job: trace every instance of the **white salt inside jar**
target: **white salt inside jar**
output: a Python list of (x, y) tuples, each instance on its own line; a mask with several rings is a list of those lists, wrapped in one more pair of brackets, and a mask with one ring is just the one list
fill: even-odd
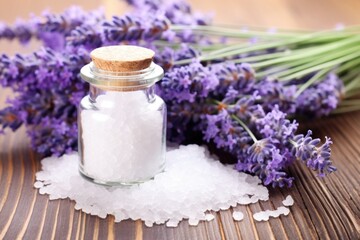
[(82, 99), (79, 109), (79, 137), (80, 171), (83, 176), (94, 182), (107, 185), (130, 184), (142, 182), (152, 178), (163, 169), (165, 161), (165, 152), (166, 108), (162, 99), (154, 94), (154, 85), (163, 75), (163, 70), (151, 61), (154, 53), (150, 50), (133, 46), (111, 46), (94, 50), (91, 54), (94, 61), (81, 69), (81, 75), (84, 80), (90, 83), (90, 93)]

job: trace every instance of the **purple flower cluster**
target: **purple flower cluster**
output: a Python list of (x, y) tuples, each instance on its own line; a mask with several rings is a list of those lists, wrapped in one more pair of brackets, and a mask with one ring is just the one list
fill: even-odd
[(81, 66), (89, 62), (88, 52), (81, 48), (68, 48), (65, 54), (54, 51), (49, 49), (42, 49), (30, 55), (17, 55), (12, 58), (3, 55), (0, 59), (0, 84), (5, 87), (11, 87), (15, 92), (19, 93), (12, 99), (7, 100), (11, 105), (7, 108), (0, 111), (0, 122), (3, 129), (8, 127), (15, 130), (24, 123), (27, 127), (27, 131), (30, 137), (33, 148), (38, 152), (47, 155), (61, 155), (72, 150), (77, 150), (77, 142), (76, 111), (78, 103), (88, 90), (88, 86), (79, 80), (78, 76)]
[(341, 99), (344, 94), (344, 88), (343, 81), (334, 74), (332, 72), (322, 80), (316, 83), (305, 90), (300, 95), (296, 100), (296, 109), (298, 114), (304, 115), (308, 117), (317, 117), (326, 116), (330, 114), (338, 105)]
[(306, 135), (300, 134), (294, 137), (293, 142), (293, 154), (298, 159), (306, 163), (307, 166), (314, 170), (318, 170), (319, 176), (323, 177), (327, 173), (331, 173), (337, 169), (332, 165), (331, 159), (330, 161), (331, 151), (330, 146), (332, 142), (330, 138), (326, 137), (325, 143), (320, 146), (317, 146), (321, 143), (319, 138), (314, 139), (311, 137), (312, 133), (309, 129)]
[[(197, 25), (208, 25), (211, 21), (211, 17), (202, 13), (194, 12), (191, 7), (187, 2), (182, 0), (173, 1), (155, 0), (157, 1), (141, 0), (129, 0), (127, 1), (130, 5), (134, 6), (134, 10), (133, 15), (140, 16), (144, 19), (150, 19), (154, 16), (162, 17), (163, 19), (167, 19), (171, 24), (180, 25), (188, 25), (192, 26)], [(185, 30), (180, 32), (176, 32), (172, 30), (169, 30), (164, 33), (163, 37), (169, 41), (175, 42), (205, 44), (209, 44), (211, 42), (209, 38), (205, 35), (197, 34), (190, 30)]]
[(2, 22), (0, 25), (0, 38), (8, 39), (9, 40), (18, 39), (21, 43), (25, 44), (29, 42), (31, 38), (35, 37), (43, 42), (45, 47), (48, 47), (59, 51), (65, 47), (65, 40), (75, 28), (85, 25), (93, 25), (105, 19), (105, 17), (102, 10), (96, 10), (91, 12), (85, 11), (79, 7), (74, 6), (66, 10), (61, 14), (54, 14), (47, 12), (43, 13), (42, 17), (33, 17), (28, 21), (19, 20), (12, 26), (8, 26)]
[(297, 89), (297, 85), (286, 85), (276, 80), (271, 80), (268, 78), (266, 78), (258, 82), (257, 82), (255, 87), (259, 93), (262, 97), (263, 106), (266, 111), (270, 111), (275, 105), (279, 106), (280, 110), (289, 114), (294, 114), (296, 110), (296, 105), (294, 97)]
[[(310, 153), (311, 158), (305, 160), (299, 156), (305, 151), (303, 145), (304, 139), (303, 135), (296, 135), (298, 124), (295, 120), (291, 121), (287, 118), (287, 112), (294, 113), (296, 109), (295, 100), (293, 96), (297, 88), (295, 85), (288, 86), (277, 81), (264, 80), (257, 82), (255, 78), (255, 73), (249, 64), (221, 63), (207, 67), (195, 62), (187, 66), (174, 68), (169, 70), (159, 86), (159, 93), (166, 100), (168, 107), (169, 127), (168, 132), (171, 141), (186, 141), (188, 137), (187, 132), (190, 128), (191, 132), (201, 131), (203, 135), (203, 140), (238, 159), (236, 166), (238, 170), (258, 175), (265, 185), (280, 186), (292, 186), (293, 178), (287, 174), (286, 168), (298, 159), (304, 161), (312, 169), (324, 173), (329, 173), (335, 170), (329, 158), (322, 160), (317, 156), (331, 156), (324, 153), (328, 151), (329, 140), (327, 139), (323, 146), (314, 150)], [(312, 142), (318, 144), (320, 140), (316, 139)], [(262, 89), (261, 84), (267, 88)], [(316, 152), (322, 152), (317, 155)]]
[(186, 130), (193, 129), (190, 126), (200, 121), (200, 116), (202, 113), (207, 111), (205, 104), (207, 98), (210, 92), (214, 90), (218, 84), (218, 79), (208, 67), (204, 67), (198, 62), (193, 62), (192, 64), (185, 66), (171, 69), (170, 71), (166, 72), (164, 77), (161, 82), (158, 89), (158, 94), (164, 99), (167, 104), (168, 112), (168, 138), (172, 141), (180, 142), (186, 139), (185, 134)]
[(113, 45), (122, 42), (126, 42), (136, 44), (141, 40), (150, 41), (159, 39), (162, 35), (169, 27), (168, 22), (164, 19), (156, 17), (146, 19), (139, 17), (126, 15), (128, 16), (119, 17), (115, 16), (109, 21), (104, 21), (100, 24), (96, 25), (89, 24), (85, 24), (74, 29), (68, 38), (68, 44), (74, 46), (84, 46), (89, 50), (106, 45)]

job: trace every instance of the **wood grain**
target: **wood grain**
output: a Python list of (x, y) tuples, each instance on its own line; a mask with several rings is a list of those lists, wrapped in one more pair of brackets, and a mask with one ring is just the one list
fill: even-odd
[[(114, 223), (114, 217), (110, 216), (104, 219), (88, 215), (74, 209), (75, 203), (67, 199), (50, 201), (48, 197), (39, 194), (33, 187), (35, 174), (40, 168), (40, 157), (30, 150), (24, 127), (16, 133), (9, 132), (0, 138), (0, 239), (167, 239), (360, 239), (360, 112), (358, 112), (305, 123), (306, 127), (313, 129), (316, 136), (331, 136), (334, 142), (333, 148), (333, 160), (339, 171), (326, 178), (320, 179), (299, 162), (288, 170), (296, 179), (294, 189), (272, 189), (269, 201), (218, 212), (214, 221), (201, 223), (196, 227), (191, 227), (184, 221), (176, 228), (167, 228), (163, 226), (146, 227), (141, 221), (124, 221), (120, 223)], [(193, 5), (199, 10), (217, 10), (216, 21), (221, 23), (304, 28), (319, 28), (332, 27), (336, 22), (359, 23), (360, 19), (358, 12), (360, 2), (355, 0), (341, 1), (332, 0), (306, 1), (276, 0), (261, 1), (244, 0), (238, 1), (232, 0), (214, 1), (192, 0)], [(290, 193), (296, 201), (291, 210), (290, 216), (273, 219), (267, 222), (257, 222), (252, 219), (252, 214), (261, 210), (272, 209), (281, 206), (281, 202)], [(42, 6), (42, 0), (27, 6), (27, 10), (22, 9), (17, 11), (15, 7), (19, 0), (15, 0), (8, 3), (15, 13), (22, 15), (33, 7), (37, 13)], [(97, 2), (103, 2), (109, 11), (113, 11), (120, 5), (117, 0), (99, 1), (92, 0), (91, 7)], [(234, 222), (231, 215), (234, 210), (243, 212), (245, 216), (242, 222)], [(0, 107), (4, 107), (4, 100), (10, 92), (0, 89)], [(69, 1), (61, 1), (56, 11), (60, 11)], [(8, 8), (1, 8), (0, 13), (6, 12)], [(1, 14), (8, 19), (12, 20), (10, 16)], [(18, 50), (18, 46), (13, 46), (13, 51)], [(5, 50), (0, 42), (1, 51)]]

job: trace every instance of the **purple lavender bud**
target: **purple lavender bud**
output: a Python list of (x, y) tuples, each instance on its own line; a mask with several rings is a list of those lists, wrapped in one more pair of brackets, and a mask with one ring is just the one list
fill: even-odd
[(243, 128), (236, 123), (234, 121), (229, 114), (224, 108), (218, 114), (212, 115), (206, 115), (205, 123), (205, 127), (203, 131), (204, 133), (204, 140), (208, 142), (213, 141), (216, 145), (216, 147), (220, 149), (224, 149), (232, 153), (235, 147), (241, 149), (245, 145), (250, 144), (251, 140), (250, 136), (245, 132)]
[(19, 39), (20, 43), (25, 44), (29, 42), (30, 40), (34, 35), (35, 30), (33, 24), (24, 21), (19, 19), (15, 22), (14, 26), (8, 26), (4, 23), (0, 23), (0, 38), (4, 38), (8, 40)]
[(32, 147), (40, 153), (46, 156), (51, 155), (60, 156), (66, 153), (69, 153), (77, 149), (77, 126), (76, 121), (64, 121), (61, 119), (45, 117), (46, 118), (42, 118), (38, 126), (33, 126), (29, 127), (27, 132), (30, 137)]
[(330, 159), (331, 151), (330, 146), (332, 143), (331, 139), (325, 136), (325, 143), (320, 146), (318, 146), (320, 143), (320, 139), (314, 139), (311, 137), (312, 133), (310, 129), (305, 136), (301, 134), (294, 137), (293, 141), (294, 143), (293, 149), (293, 153), (296, 157), (298, 159), (306, 163), (307, 166), (313, 170), (318, 171), (318, 176), (323, 176), (328, 173), (336, 171), (336, 168), (332, 165), (332, 161)]
[(173, 67), (175, 61), (186, 59), (196, 58), (199, 54), (197, 51), (190, 46), (186, 44), (181, 44), (180, 48), (178, 49), (174, 49), (167, 47), (163, 49), (158, 49), (154, 46), (150, 46), (157, 54), (155, 55), (154, 62), (162, 66), (164, 70), (168, 70)]
[(247, 149), (246, 153), (239, 157), (239, 161), (236, 166), (236, 170), (252, 173), (258, 176), (263, 181), (265, 185), (269, 185), (282, 187), (286, 186), (290, 187), (292, 183), (293, 178), (287, 176), (283, 169), (288, 162), (285, 155), (281, 154), (281, 151), (274, 144), (270, 138), (266, 138), (256, 142), (250, 147)]
[(271, 138), (273, 142), (277, 143), (281, 146), (286, 146), (289, 140), (293, 138), (299, 124), (294, 120), (292, 122), (286, 118), (286, 114), (279, 109), (278, 105), (275, 105), (272, 111), (268, 113), (262, 118), (256, 119), (256, 126), (259, 133), (265, 138)]
[(338, 78), (335, 74), (331, 73), (322, 80), (316, 83), (305, 90), (300, 95), (296, 100), (297, 113), (309, 117), (317, 117), (326, 116), (330, 114), (332, 110), (336, 109), (344, 93), (344, 86), (342, 80)]
[(221, 63), (223, 64), (217, 64), (211, 68), (216, 75), (219, 79), (220, 83), (219, 86), (214, 93), (216, 97), (217, 96), (223, 96), (226, 94), (227, 90), (231, 85), (233, 89), (237, 90), (243, 94), (248, 94), (252, 89), (254, 85), (255, 81), (254, 75), (254, 71), (249, 64)]
[(271, 80), (268, 78), (266, 78), (261, 81), (257, 82), (255, 88), (258, 92), (261, 97), (261, 101), (265, 111), (271, 111), (274, 105), (278, 105), (280, 110), (288, 114), (293, 114), (296, 110), (296, 106), (294, 97), (296, 90), (296, 85), (285, 86), (284, 83), (280, 82), (276, 80)]
[[(0, 111), (0, 122), (2, 126), (2, 129), (9, 128), (13, 130), (14, 131), (16, 130), (22, 125), (23, 121), (19, 118), (18, 113), (18, 111), (12, 107), (8, 107), (1, 110)], [(2, 133), (2, 130), (0, 130), (0, 133)]]
[(161, 82), (161, 95), (165, 101), (172, 101), (174, 100), (179, 103), (185, 101), (194, 102), (197, 97), (207, 97), (210, 91), (214, 90), (218, 84), (218, 80), (214, 74), (206, 67), (202, 66), (199, 62), (195, 62), (189, 65), (177, 68), (175, 68), (167, 72)]

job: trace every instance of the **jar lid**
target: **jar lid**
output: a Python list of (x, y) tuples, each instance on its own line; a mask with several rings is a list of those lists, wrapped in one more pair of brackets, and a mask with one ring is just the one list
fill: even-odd
[(149, 49), (143, 47), (128, 45), (118, 45), (116, 46), (107, 46), (94, 49), (90, 54), (91, 57), (94, 64), (97, 68), (105, 71), (118, 72), (125, 72), (138, 71), (149, 67), (153, 59), (155, 52)]
[(148, 86), (153, 84), (162, 78), (164, 73), (163, 69), (158, 65), (152, 62), (154, 54), (152, 50), (140, 47), (123, 45), (124, 46), (113, 46), (103, 47), (96, 49), (91, 52), (92, 62), (82, 67), (80, 74), (83, 79), (91, 84), (108, 90), (129, 91), (146, 88)]

